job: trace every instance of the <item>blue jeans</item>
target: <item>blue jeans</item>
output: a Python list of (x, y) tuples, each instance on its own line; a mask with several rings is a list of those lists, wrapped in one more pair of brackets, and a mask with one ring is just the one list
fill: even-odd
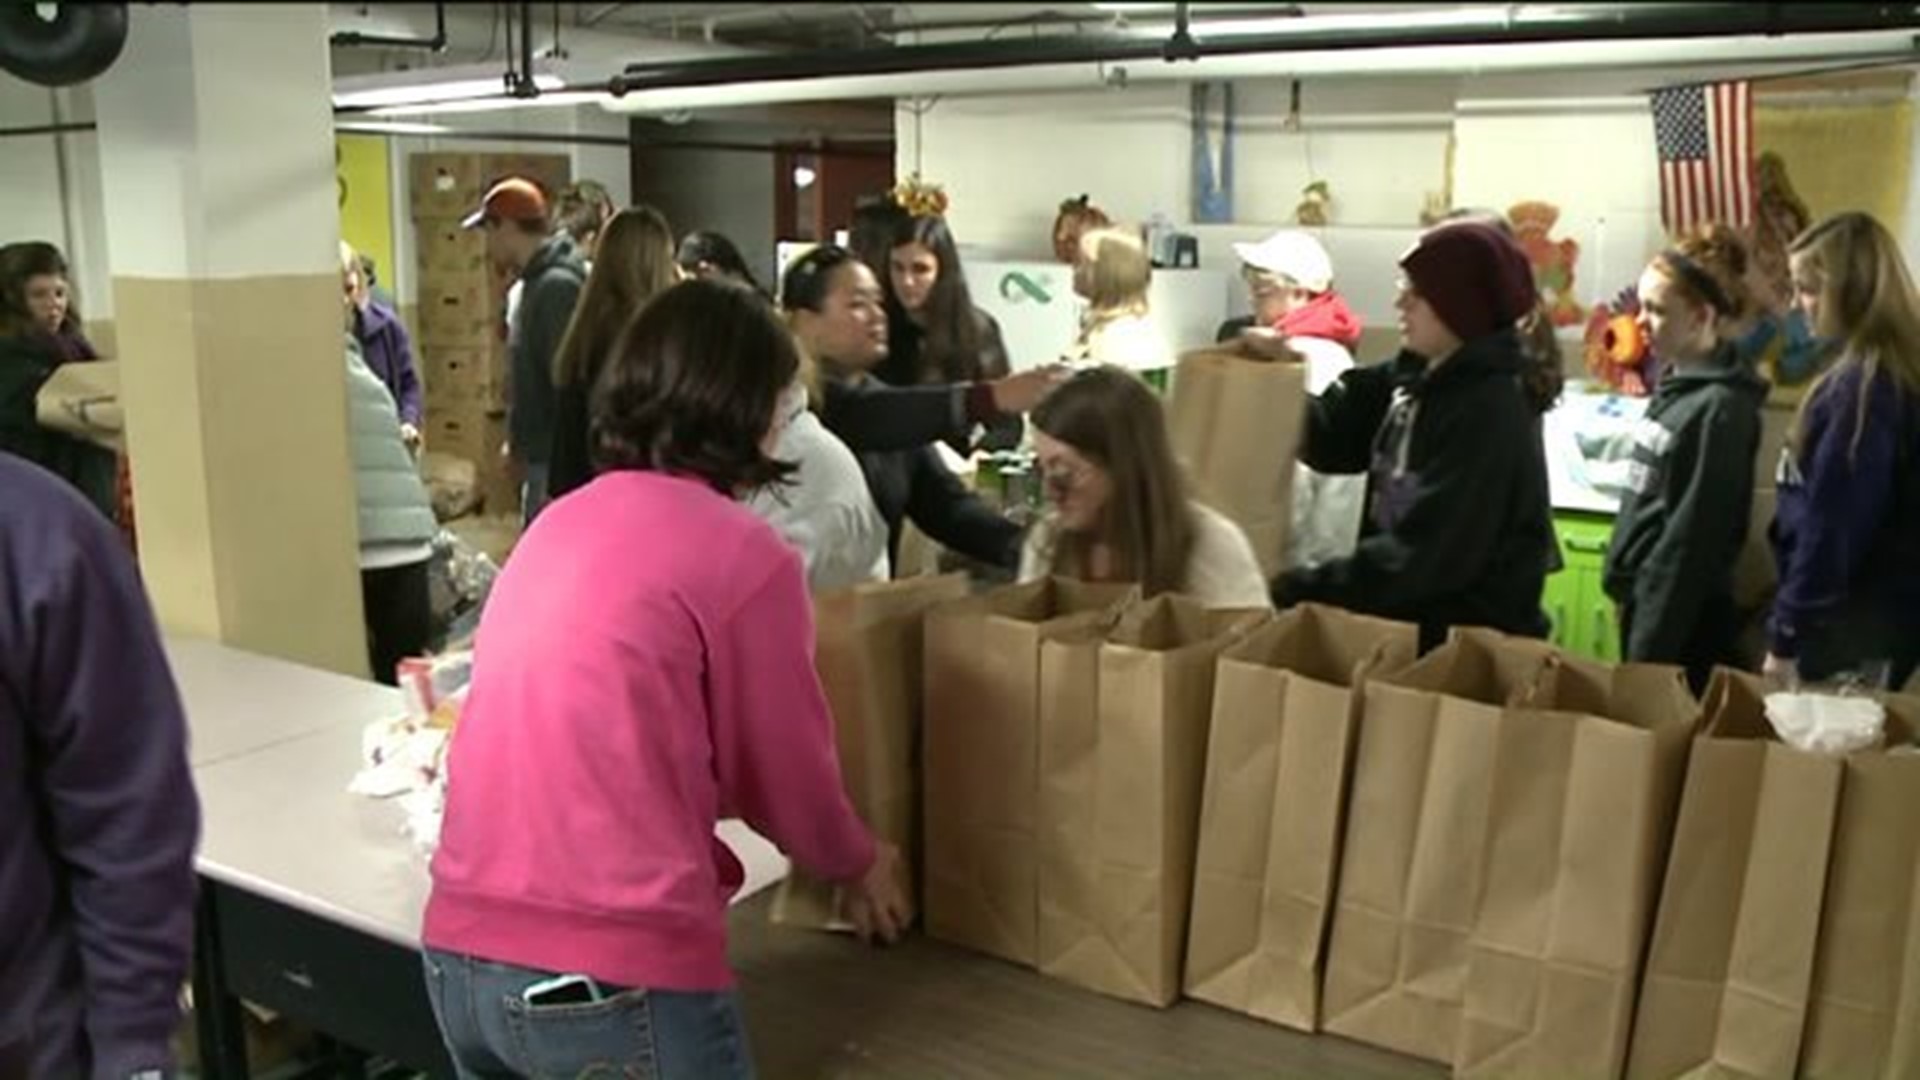
[(594, 1076), (638, 1080), (752, 1080), (755, 1074), (735, 993), (603, 989), (609, 996), (590, 1004), (529, 1006), (520, 995), (529, 987), (555, 974), (427, 949), (423, 959), (431, 1006), (461, 1080)]

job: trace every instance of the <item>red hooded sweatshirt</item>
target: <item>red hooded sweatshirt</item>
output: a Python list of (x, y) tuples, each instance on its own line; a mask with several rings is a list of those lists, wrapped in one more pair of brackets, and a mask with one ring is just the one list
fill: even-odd
[(1358, 343), (1362, 330), (1362, 322), (1338, 293), (1329, 291), (1320, 294), (1280, 318), (1272, 327), (1286, 336), (1312, 337), (1335, 341), (1351, 351)]

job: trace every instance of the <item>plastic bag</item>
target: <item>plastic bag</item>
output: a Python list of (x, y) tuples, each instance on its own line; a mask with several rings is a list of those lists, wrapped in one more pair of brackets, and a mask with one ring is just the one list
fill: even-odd
[(1880, 702), (1861, 696), (1789, 692), (1776, 692), (1765, 697), (1766, 714), (1776, 733), (1787, 744), (1805, 752), (1841, 756), (1882, 746), (1885, 736), (1886, 710)]

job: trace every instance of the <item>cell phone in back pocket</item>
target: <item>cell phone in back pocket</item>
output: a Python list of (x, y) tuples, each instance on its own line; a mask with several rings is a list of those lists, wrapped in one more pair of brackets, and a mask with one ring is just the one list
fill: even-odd
[(596, 1003), (603, 998), (596, 981), (580, 973), (557, 976), (531, 985), (522, 991), (521, 998), (526, 1005), (535, 1008)]

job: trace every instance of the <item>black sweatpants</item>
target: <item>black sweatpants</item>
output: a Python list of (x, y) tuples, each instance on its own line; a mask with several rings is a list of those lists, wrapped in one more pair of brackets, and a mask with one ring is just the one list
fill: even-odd
[(397, 685), (396, 666), (401, 659), (424, 654), (432, 635), (431, 605), (428, 568), (430, 560), (395, 567), (362, 571), (363, 602), (367, 633), (370, 666), (375, 680), (387, 685)]

